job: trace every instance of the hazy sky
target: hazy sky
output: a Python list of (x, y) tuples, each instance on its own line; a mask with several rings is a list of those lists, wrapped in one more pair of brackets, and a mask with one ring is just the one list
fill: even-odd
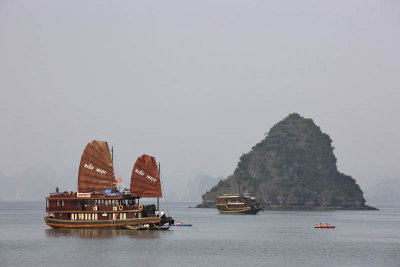
[(242, 153), (248, 152), (274, 124), (294, 111), (312, 120), (332, 138), (340, 172), (353, 176), (362, 187), (368, 187), (383, 179), (400, 177), (400, 73), (400, 1), (281, 1), (52, 1), (0, 1), (0, 172), (4, 175), (18, 175), (31, 168), (52, 168), (60, 173), (67, 169), (78, 170), (81, 154), (87, 143), (94, 139), (106, 141), (115, 148), (115, 169), (128, 182), (135, 159), (145, 152), (161, 162), (164, 183), (182, 183), (200, 173), (215, 176), (226, 176), (232, 173)]

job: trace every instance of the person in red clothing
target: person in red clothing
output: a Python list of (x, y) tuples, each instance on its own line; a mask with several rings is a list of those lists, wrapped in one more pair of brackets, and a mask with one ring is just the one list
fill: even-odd
[(322, 224), (320, 222), (319, 224), (319, 228), (322, 228)]
[(328, 228), (329, 227), (327, 223), (325, 223), (325, 227)]

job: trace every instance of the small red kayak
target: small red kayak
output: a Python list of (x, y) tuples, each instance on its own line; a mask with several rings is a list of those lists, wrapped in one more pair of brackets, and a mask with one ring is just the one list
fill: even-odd
[(320, 226), (322, 227), (318, 226), (313, 227), (316, 228), (327, 229), (331, 229), (336, 227), (334, 226)]

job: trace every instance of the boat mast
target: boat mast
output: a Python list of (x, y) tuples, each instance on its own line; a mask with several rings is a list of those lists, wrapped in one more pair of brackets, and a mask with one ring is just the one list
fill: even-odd
[(239, 176), (238, 174), (239, 180), (238, 178), (239, 190), (239, 196), (240, 194), (240, 181), (241, 175), (241, 171), (239, 171)]
[(257, 175), (254, 176), (255, 182), (255, 197), (257, 197)]
[[(157, 209), (155, 210), (159, 211), (159, 197), (157, 197)], [(158, 168), (159, 166), (159, 170), (160, 180), (161, 178), (161, 170), (160, 163), (159, 161), (159, 165)]]

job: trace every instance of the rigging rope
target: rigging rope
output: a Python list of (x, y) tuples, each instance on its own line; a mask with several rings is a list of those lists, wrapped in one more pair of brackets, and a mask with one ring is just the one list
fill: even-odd
[(161, 171), (160, 173), (160, 178), (161, 182), (162, 190), (164, 193), (164, 201), (167, 211), (168, 217), (169, 215), (169, 211), (167, 201), (166, 195), (163, 183), (163, 179), (161, 179)]

